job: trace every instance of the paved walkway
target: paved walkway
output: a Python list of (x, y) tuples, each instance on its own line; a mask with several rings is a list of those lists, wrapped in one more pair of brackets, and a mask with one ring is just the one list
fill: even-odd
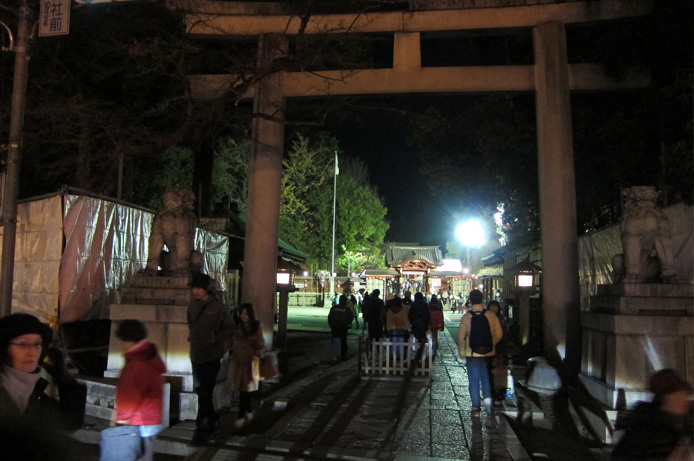
[[(357, 335), (350, 335), (350, 356), (347, 361), (334, 364), (328, 360), (329, 335), (306, 346), (305, 351), (289, 361), (295, 371), (288, 385), (264, 383), (264, 398), (253, 421), (241, 429), (233, 429), (235, 410), (226, 411), (222, 416), (222, 432), (206, 446), (198, 449), (185, 459), (191, 460), (286, 459), (341, 459), (408, 460), (412, 459), (505, 460), (530, 459), (500, 414), (494, 416), (494, 426), (489, 428), (484, 425), (484, 411), (481, 419), (471, 419), (467, 376), (462, 362), (458, 357), (455, 343), (448, 333), (443, 333), (431, 384), (424, 380), (397, 378), (387, 381), (359, 378), (357, 371)], [(193, 422), (184, 422), (162, 433), (159, 440), (163, 443), (184, 442), (192, 437)], [(511, 398), (505, 405), (513, 409), (514, 403)]]

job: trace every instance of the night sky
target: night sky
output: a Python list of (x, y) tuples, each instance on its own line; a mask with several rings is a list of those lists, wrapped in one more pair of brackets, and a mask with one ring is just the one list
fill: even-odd
[[(372, 185), (377, 186), (388, 210), (387, 218), (392, 226), (386, 236), (386, 241), (413, 242), (428, 245), (438, 245), (444, 250), (446, 241), (454, 239), (454, 222), (450, 212), (446, 211), (442, 203), (432, 198), (431, 187), (427, 179), (420, 172), (420, 159), (415, 151), (407, 142), (407, 126), (402, 116), (386, 111), (377, 111), (377, 113), (356, 115), (347, 122), (328, 121), (326, 130), (338, 139), (344, 156), (357, 157), (364, 161), (369, 167)], [(408, 97), (401, 97), (399, 103), (408, 102)]]

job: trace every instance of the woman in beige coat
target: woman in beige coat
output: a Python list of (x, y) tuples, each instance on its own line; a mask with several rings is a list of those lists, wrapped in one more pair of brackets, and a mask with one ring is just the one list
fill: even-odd
[(255, 312), (252, 304), (246, 303), (241, 305), (240, 319), (241, 323), (236, 329), (231, 358), (231, 371), (229, 375), (228, 383), (234, 390), (239, 392), (239, 406), (238, 415), (235, 425), (238, 429), (255, 416), (252, 407), (252, 396), (259, 388), (258, 376), (253, 376), (252, 367), (253, 358), (259, 356), (265, 345), (261, 324), (256, 318)]

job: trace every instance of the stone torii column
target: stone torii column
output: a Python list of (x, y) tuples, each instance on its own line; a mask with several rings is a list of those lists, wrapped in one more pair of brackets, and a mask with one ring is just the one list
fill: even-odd
[(581, 340), (579, 299), (578, 252), (575, 180), (572, 138), (572, 124), (570, 104), (569, 78), (564, 23), (550, 22), (534, 26), (533, 31), (535, 66), (538, 151), (538, 168), (543, 280), (544, 356), (557, 367), (564, 358), (567, 373), (577, 375), (580, 370), (580, 356)]
[(284, 139), (284, 117), (286, 102), (282, 92), (282, 84), (278, 74), (269, 74), (273, 59), (280, 54), (286, 40), (281, 34), (264, 34), (259, 38), (258, 57), (258, 68), (267, 70), (268, 74), (259, 81), (256, 87), (252, 128), (253, 147), (249, 161), (249, 178), (244, 253), (244, 269), (242, 283), (242, 301), (253, 303), (258, 319), (262, 322), (264, 335), (267, 348), (271, 350), (275, 308), (279, 218)]

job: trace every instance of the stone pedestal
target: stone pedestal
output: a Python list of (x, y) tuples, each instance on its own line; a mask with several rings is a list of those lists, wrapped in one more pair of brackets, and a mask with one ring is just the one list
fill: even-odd
[(631, 408), (638, 400), (650, 400), (651, 394), (648, 389), (648, 380), (655, 371), (664, 368), (672, 368), (690, 382), (694, 377), (694, 286), (685, 284), (615, 284), (598, 286), (597, 295), (591, 297), (591, 311), (581, 313), (582, 341), (581, 380), (593, 396), (611, 409)]
[[(138, 274), (133, 277), (126, 287), (122, 288), (120, 303), (110, 305), (109, 317), (112, 320), (107, 369), (103, 377), (118, 377), (124, 363), (120, 342), (115, 335), (118, 321), (126, 319), (136, 319), (144, 323), (148, 331), (148, 339), (155, 344), (167, 368), (166, 378), (171, 387), (171, 418), (175, 420), (188, 420), (195, 419), (197, 412), (197, 396), (193, 391), (193, 383), (192, 368), (189, 356), (188, 329), (186, 314), (190, 297), (189, 278), (185, 277), (144, 276)], [(218, 385), (215, 391), (215, 404), (219, 408), (229, 404), (230, 393), (225, 386)], [(227, 375), (228, 363), (226, 359), (222, 363), (219, 380), (223, 381)]]

